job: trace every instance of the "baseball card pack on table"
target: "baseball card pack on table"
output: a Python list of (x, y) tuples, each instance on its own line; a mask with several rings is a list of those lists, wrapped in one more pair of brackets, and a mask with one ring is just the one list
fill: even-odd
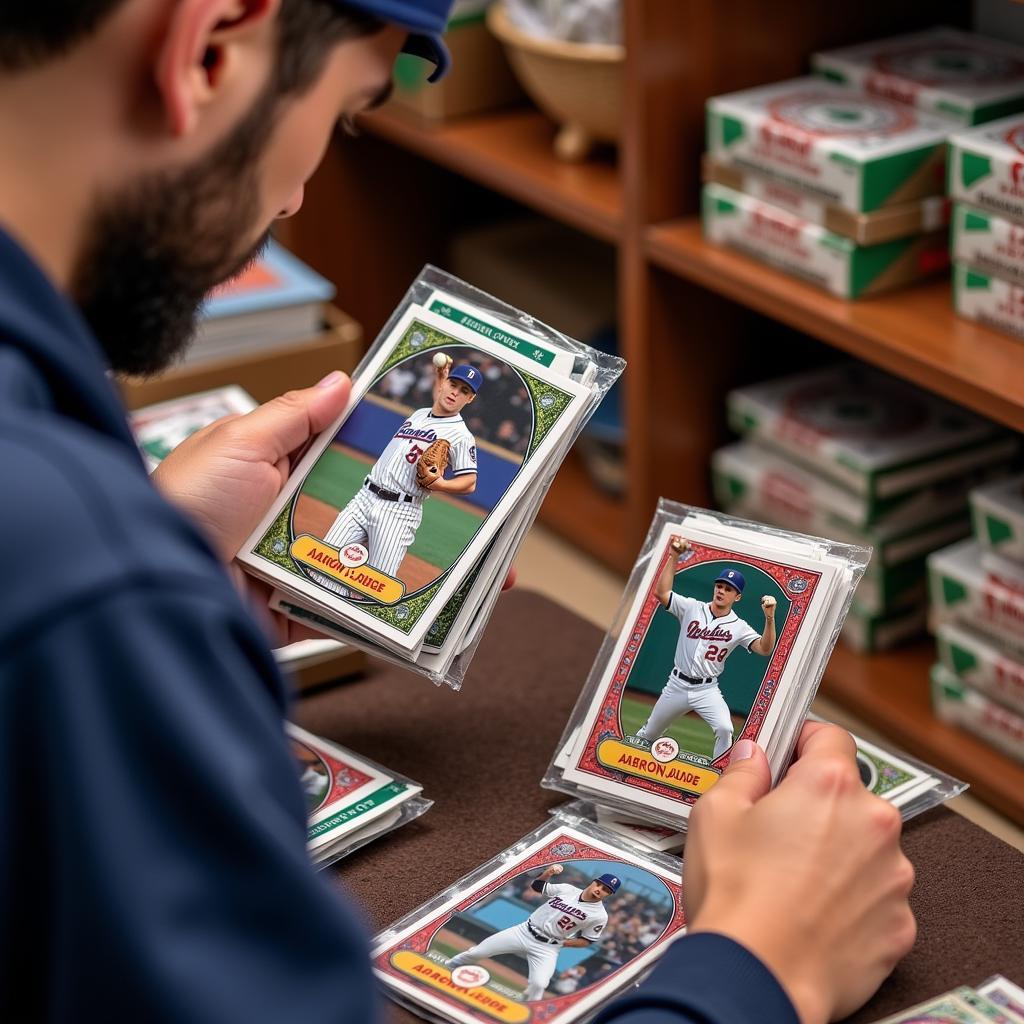
[(951, 238), (951, 254), (954, 261), (989, 275), (994, 275), (1015, 284), (1024, 284), (1024, 227), (997, 215), (975, 209), (963, 203), (955, 203), (953, 212)]
[(711, 183), (704, 186), (702, 194), (702, 216), (705, 236), (714, 243), (729, 246), (841, 298), (850, 299), (877, 294), (919, 281), (949, 267), (948, 239), (944, 229), (864, 246), (776, 206), (718, 184)]
[(937, 625), (936, 635), (939, 658), (944, 666), (970, 686), (1024, 716), (1024, 655), (1008, 651), (984, 635), (960, 623), (947, 622)]
[(862, 247), (943, 229), (949, 222), (950, 204), (944, 196), (936, 195), (902, 204), (890, 205), (869, 213), (857, 213), (823, 201), (807, 191), (771, 177), (713, 161), (705, 155), (702, 166), (704, 182), (724, 186), (767, 204), (783, 209), (806, 221), (849, 239)]
[(1024, 590), (1021, 586), (1021, 570), (1016, 563), (1006, 562), (988, 553), (973, 539), (968, 539), (934, 553), (928, 559), (932, 623), (935, 627), (950, 622), (963, 624), (981, 631), (1006, 648), (1018, 652), (1024, 652)]
[(867, 560), (869, 550), (790, 533), (662, 500), (610, 631), (605, 639), (544, 781), (544, 785), (666, 825), (682, 829), (694, 802), (712, 786), (727, 765), (734, 740), (752, 738), (765, 749), (775, 781), (782, 775)]
[(308, 829), (307, 845), (312, 859), (318, 866), (325, 867), (350, 854), (372, 840), (419, 817), (432, 806), (432, 801), (423, 798), (420, 785), (346, 749), (287, 722), (286, 728), (300, 771), (300, 780), (307, 799)]
[(859, 495), (874, 507), (885, 501), (987, 466), (1004, 464), (1017, 452), (1018, 439), (997, 425), (943, 399), (863, 365), (852, 362), (733, 390), (726, 398), (730, 424), (738, 433), (780, 450)]
[[(875, 1024), (1024, 1024), (1024, 1020), (982, 990), (984, 986), (974, 989), (967, 986), (961, 986), (951, 992), (930, 999), (913, 1007), (885, 1018)], [(997, 975), (1001, 982), (1006, 980)]]
[(974, 734), (1013, 759), (1024, 763), (1024, 715), (1011, 710), (983, 693), (969, 686), (940, 662), (932, 666), (931, 675), (932, 708), (938, 718)]
[(1018, 338), (1024, 338), (1024, 288), (992, 275), (983, 273), (963, 264), (955, 263), (953, 267), (953, 305), (958, 315)]
[(951, 198), (1017, 222), (1024, 222), (1024, 180), (1021, 176), (1022, 158), (1024, 151), (1024, 117), (1017, 115), (972, 129), (954, 133), (949, 140), (948, 194)]
[(258, 404), (242, 387), (231, 385), (162, 402), (133, 411), (129, 417), (129, 423), (150, 472), (179, 444), (198, 430), (228, 415), (246, 414), (256, 408)]
[(861, 213), (944, 193), (945, 146), (952, 122), (902, 104), (813, 77), (806, 77), (768, 85), (710, 99), (707, 104), (707, 150), (715, 162), (758, 173), (806, 191), (824, 203)]
[(1024, 475), (1016, 475), (1011, 478), (974, 487), (970, 493), (970, 506), (975, 537), (986, 547), (1006, 558), (1024, 562)]
[[(994, 975), (977, 988), (978, 993), (984, 995), (1012, 1017), (1012, 1024), (1024, 1024), (1024, 989), (1008, 979), (1000, 975)], [(1015, 1017), (1020, 1017), (1019, 1023)]]
[(427, 1019), (473, 1024), (494, 1022), (564, 1024), (590, 1015), (597, 1007), (642, 977), (685, 928), (680, 859), (647, 850), (582, 818), (557, 812), (547, 823), (375, 937), (371, 954), (373, 966), (387, 996)]
[(296, 466), (280, 497), (236, 556), (244, 569), (276, 587), (271, 606), (293, 619), (458, 687), (521, 539), (533, 519), (562, 458), (624, 366), (623, 361), (580, 344), (431, 266), (418, 278), (354, 374), (350, 401), (338, 420), (320, 435)]
[(1024, 47), (947, 27), (940, 27), (812, 55), (812, 69), (830, 80), (955, 120), (960, 125), (978, 125), (1024, 109)]

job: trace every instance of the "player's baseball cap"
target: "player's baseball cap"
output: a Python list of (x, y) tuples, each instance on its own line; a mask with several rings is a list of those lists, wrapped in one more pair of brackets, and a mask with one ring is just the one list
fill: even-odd
[(448, 378), (461, 381), (468, 385), (473, 391), (475, 395), (478, 391), (483, 379), (481, 371), (477, 368), (468, 364), (459, 364), (449, 371)]
[(716, 578), (714, 582), (723, 582), (734, 587), (741, 595), (745, 586), (745, 579), (742, 573), (736, 569), (724, 569)]
[(450, 65), (450, 54), (442, 38), (454, 0), (334, 0), (340, 6), (353, 8), (374, 16), (385, 22), (407, 29), (410, 33), (403, 47), (403, 51), (423, 58), (434, 64), (436, 68), (427, 80), (433, 83), (445, 75)]
[(616, 876), (609, 873), (604, 873), (595, 880), (607, 887), (612, 893), (616, 893), (620, 887), (622, 881)]

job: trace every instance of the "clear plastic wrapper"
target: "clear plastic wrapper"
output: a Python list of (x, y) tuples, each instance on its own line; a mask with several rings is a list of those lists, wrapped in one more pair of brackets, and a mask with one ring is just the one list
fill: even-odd
[(474, 1024), (478, 1022), (543, 1020), (549, 1024), (563, 1024), (588, 1018), (604, 1004), (639, 981), (685, 928), (680, 859), (644, 849), (578, 815), (556, 810), (549, 821), (377, 935), (373, 940), (372, 964), (389, 997), (426, 1019)]
[(566, 453), (625, 366), (621, 359), (584, 345), (430, 265), (422, 271), (354, 373), (352, 396), (346, 409), (299, 460), (281, 496), (237, 554), (242, 568), (276, 587), (270, 604), (277, 610), (325, 633), (459, 688), (521, 539), (533, 520)]
[(789, 532), (661, 499), (620, 605), (542, 784), (673, 828), (683, 829), (691, 807), (727, 766), (733, 743), (740, 738), (754, 739), (766, 750), (774, 782), (782, 775), (870, 554), (870, 549)]
[(375, 839), (408, 823), (429, 810), (433, 802), (423, 797), (420, 784), (348, 749), (317, 736), (291, 723), (286, 723), (286, 731), (291, 741), (293, 754), (299, 763), (300, 779), (307, 801), (308, 826), (307, 845), (312, 859), (319, 868), (329, 866)]

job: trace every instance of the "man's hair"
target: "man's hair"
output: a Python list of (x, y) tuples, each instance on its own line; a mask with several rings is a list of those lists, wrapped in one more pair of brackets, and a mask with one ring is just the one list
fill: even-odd
[[(100, 27), (127, 0), (0, 0), (0, 72), (12, 72), (29, 69), (66, 54)], [(316, 80), (332, 47), (344, 39), (370, 35), (383, 27), (383, 21), (334, 0), (283, 0), (277, 20), (278, 36), (278, 57), (274, 83), (279, 94), (302, 92)]]

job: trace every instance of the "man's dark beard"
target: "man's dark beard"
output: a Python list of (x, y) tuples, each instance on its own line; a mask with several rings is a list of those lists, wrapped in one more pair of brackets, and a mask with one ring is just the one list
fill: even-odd
[(117, 195), (104, 197), (92, 220), (72, 282), (71, 294), (107, 354), (114, 371), (136, 375), (153, 374), (167, 367), (187, 346), (194, 334), (199, 306), (211, 288), (246, 267), (265, 244), (266, 234), (256, 246), (248, 241), (259, 222), (259, 160), (274, 124), (278, 93), (269, 87), (242, 122), (209, 154), (193, 167), (151, 175)]

